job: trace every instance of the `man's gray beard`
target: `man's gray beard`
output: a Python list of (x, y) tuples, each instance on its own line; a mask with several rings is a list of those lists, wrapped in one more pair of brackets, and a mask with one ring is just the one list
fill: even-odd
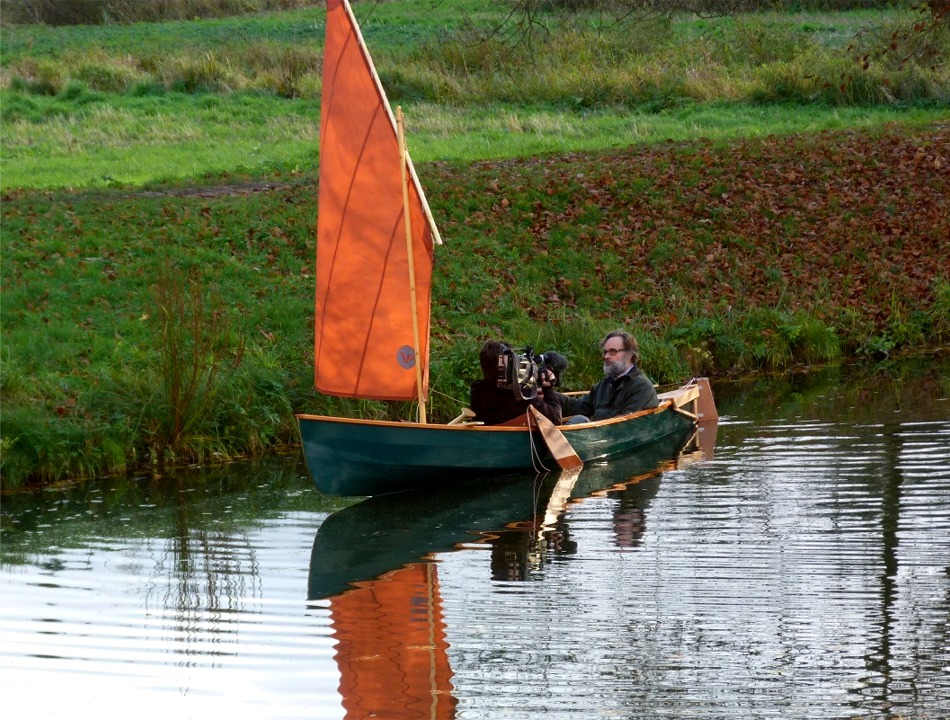
[(627, 368), (622, 361), (603, 362), (604, 375), (615, 379), (622, 375)]

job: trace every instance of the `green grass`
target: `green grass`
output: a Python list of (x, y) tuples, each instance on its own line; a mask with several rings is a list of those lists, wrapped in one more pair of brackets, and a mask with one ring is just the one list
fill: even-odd
[[(317, 166), (319, 107), (309, 100), (283, 101), (261, 95), (169, 95), (87, 104), (65, 116), (51, 113), (43, 123), (6, 124), (0, 156), (3, 166), (0, 187), (67, 188), (115, 186), (141, 186), (160, 181), (197, 179), (227, 173), (243, 175), (311, 170)], [(582, 111), (508, 105), (485, 108), (457, 108), (426, 104), (404, 107), (415, 161), (464, 161), (586, 151), (703, 137), (715, 140), (858, 127), (876, 127), (895, 120), (911, 126), (925, 125), (948, 114), (941, 108), (846, 107), (692, 103), (683, 107), (656, 112), (616, 109)], [(32, 98), (37, 108), (56, 99)]]
[[(553, 22), (550, 42), (515, 49), (498, 40), (480, 42), (476, 31), (502, 19), (502, 9), (476, 0), (432, 4), (421, 1), (357, 5), (355, 9), (391, 101), (404, 106), (416, 161), (523, 157), (701, 137), (714, 139), (878, 125), (898, 119), (909, 124), (926, 123), (950, 113), (950, 30), (933, 40), (939, 62), (923, 58), (897, 69), (885, 58), (864, 70), (846, 50), (845, 38), (861, 47), (879, 48), (895, 27), (906, 27), (916, 17), (908, 11), (769, 13), (704, 20), (688, 17), (617, 27)], [(135, 185), (232, 173), (289, 172), (313, 168), (316, 162), (323, 13), (320, 7), (215, 20), (71, 28), (21, 27), (6, 29), (0, 55), (0, 95), (3, 124), (0, 188)]]
[(44, 104), (52, 105), (56, 99), (32, 98), (35, 111), (46, 117), (41, 123), (27, 122), (6, 124), (0, 156), (4, 170), (1, 182), (3, 187), (93, 187), (119, 184), (140, 185), (159, 180), (195, 178), (218, 173), (258, 172), (269, 167), (315, 167), (317, 160), (318, 111), (312, 104), (281, 102), (259, 95), (234, 95), (226, 96), (170, 94), (157, 97), (130, 98), (117, 102), (87, 103), (67, 114), (43, 113)]

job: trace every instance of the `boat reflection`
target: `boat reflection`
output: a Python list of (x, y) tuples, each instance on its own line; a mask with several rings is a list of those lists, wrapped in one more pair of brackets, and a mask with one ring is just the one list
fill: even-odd
[(636, 454), (601, 464), (590, 464), (579, 471), (563, 471), (533, 478), (522, 476), (448, 486), (439, 489), (374, 496), (333, 514), (321, 524), (313, 544), (309, 574), (308, 600), (328, 598), (378, 578), (411, 562), (432, 563), (434, 554), (455, 550), (467, 543), (523, 545), (525, 552), (570, 552), (570, 544), (557, 539), (558, 524), (568, 504), (594, 494), (611, 493), (623, 498), (655, 493), (661, 473), (700, 457), (699, 439), (695, 433), (670, 435), (640, 449)]
[(645, 510), (657, 491), (662, 473), (702, 457), (700, 438), (694, 432), (665, 437), (627, 458), (532, 479), (526, 476), (427, 491), (373, 497), (331, 515), (320, 526), (313, 544), (309, 574), (308, 600), (328, 599), (340, 678), (339, 688), (347, 718), (383, 717), (399, 720), (414, 718), (454, 718), (455, 705), (435, 556), (476, 543), (490, 544), (492, 580), (522, 580), (552, 557), (576, 551), (564, 514), (569, 505), (594, 495), (617, 497), (613, 520), (616, 545), (635, 549), (645, 529)]

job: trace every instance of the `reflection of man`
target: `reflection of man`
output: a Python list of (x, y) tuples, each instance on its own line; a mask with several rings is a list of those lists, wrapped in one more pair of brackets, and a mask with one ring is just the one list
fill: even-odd
[(645, 515), (642, 509), (621, 499), (614, 509), (612, 522), (616, 547), (632, 549), (641, 545), (643, 535), (645, 531)]
[(538, 538), (537, 527), (534, 522), (518, 523), (513, 526), (493, 534), (490, 540), (491, 550), (491, 578), (495, 581), (526, 581), (532, 569), (537, 569), (548, 554), (562, 555), (577, 554), (577, 543), (570, 538), (568, 528), (561, 518), (555, 527), (541, 532), (542, 537)]
[(529, 557), (531, 550), (531, 537), (528, 531), (517, 529), (508, 529), (499, 532), (490, 540), (491, 546), (491, 579), (495, 581), (523, 581), (527, 579), (529, 567)]
[(598, 383), (585, 396), (575, 397), (558, 394), (564, 416), (573, 416), (566, 422), (573, 423), (601, 420), (658, 406), (659, 402), (655, 389), (651, 381), (637, 366), (640, 360), (638, 343), (633, 336), (622, 330), (616, 330), (609, 333), (600, 344), (603, 354), (604, 379)]

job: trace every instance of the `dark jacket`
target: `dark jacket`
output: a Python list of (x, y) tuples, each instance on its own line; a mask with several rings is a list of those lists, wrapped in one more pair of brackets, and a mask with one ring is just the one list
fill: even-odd
[(638, 367), (617, 379), (606, 377), (592, 388), (588, 394), (581, 396), (571, 396), (559, 395), (564, 417), (578, 414), (587, 416), (592, 421), (601, 420), (649, 408), (657, 407), (659, 402), (654, 386)]
[(559, 424), (562, 417), (560, 401), (549, 388), (544, 394), (543, 399), (539, 396), (530, 401), (516, 398), (511, 390), (498, 388), (495, 380), (481, 379), (471, 385), (470, 408), (476, 415), (475, 420), (490, 425), (497, 425), (518, 418), (525, 418), (529, 405), (536, 407), (539, 411), (555, 424)]

